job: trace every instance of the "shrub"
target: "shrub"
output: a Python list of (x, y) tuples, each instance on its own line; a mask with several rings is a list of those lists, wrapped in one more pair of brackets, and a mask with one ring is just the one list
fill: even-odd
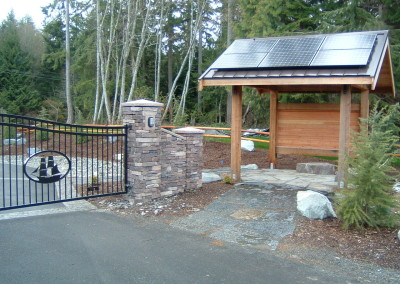
[(223, 176), (222, 174), (222, 183), (229, 184), (234, 184), (235, 182), (233, 178), (229, 175), (228, 174), (224, 174)]
[(3, 127), (2, 128), (2, 134), (1, 132), (2, 139), (15, 139), (17, 136), (17, 132), (15, 127), (5, 126)]
[(37, 132), (36, 130), (35, 137), (36, 135), (36, 140), (41, 141), (48, 141), (50, 139), (50, 135), (48, 131), (44, 131), (38, 130)]
[(76, 144), (82, 144), (87, 143), (90, 139), (90, 137), (85, 134), (80, 134), (76, 135)]
[(369, 127), (361, 127), (361, 131), (354, 136), (352, 146), (352, 154), (348, 158), (349, 169), (347, 175), (347, 187), (336, 196), (337, 208), (337, 215), (343, 222), (343, 227), (346, 229), (353, 227), (360, 229), (368, 226), (373, 227), (381, 227), (385, 226), (390, 227), (396, 226), (400, 216), (392, 213), (394, 208), (399, 208), (399, 202), (393, 192), (393, 185), (395, 181), (395, 170), (391, 166), (393, 147), (397, 139), (398, 128), (395, 121), (388, 118), (399, 117), (399, 106), (396, 105), (389, 108), (384, 108), (378, 111), (377, 107), (373, 110), (369, 119), (362, 122)]

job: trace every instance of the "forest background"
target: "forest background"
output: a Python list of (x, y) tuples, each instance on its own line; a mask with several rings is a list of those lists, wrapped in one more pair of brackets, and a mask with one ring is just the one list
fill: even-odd
[[(390, 30), (390, 45), (395, 79), (400, 77), (400, 1), (393, 0), (222, 0), (56, 0), (42, 10), (46, 17), (41, 30), (36, 28), (31, 18), (27, 17), (17, 21), (12, 10), (0, 26), (0, 112), (32, 116), (64, 122), (117, 124), (121, 122), (121, 103), (141, 98), (159, 101), (165, 104), (163, 116), (165, 122), (181, 125), (186, 124), (218, 125), (230, 123), (230, 88), (220, 87), (207, 87), (201, 93), (197, 89), (197, 81), (202, 72), (237, 38), (247, 38), (327, 33), (386, 29)], [(244, 125), (254, 127), (268, 127), (269, 96), (260, 96), (253, 89), (244, 89), (243, 118)], [(281, 94), (280, 102), (305, 102), (338, 103), (338, 94)], [(374, 96), (389, 104), (400, 101), (399, 96), (382, 95)], [(396, 88), (400, 91), (400, 81), (396, 79)]]

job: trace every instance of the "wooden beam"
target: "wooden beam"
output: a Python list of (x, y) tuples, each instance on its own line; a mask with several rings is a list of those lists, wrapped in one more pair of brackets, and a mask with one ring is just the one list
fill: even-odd
[(343, 85), (340, 97), (340, 118), (339, 141), (339, 158), (338, 181), (341, 188), (345, 179), (345, 174), (347, 170), (348, 166), (346, 161), (349, 151), (350, 129), (351, 102), (351, 86), (347, 85)]
[[(369, 89), (367, 85), (361, 85), (353, 84), (352, 87), (358, 89), (362, 91), (369, 90)], [(353, 92), (354, 94), (354, 89)]]
[(278, 102), (277, 104), (278, 98), (278, 92), (274, 91), (275, 90), (270, 90), (270, 126), (269, 124), (270, 130), (270, 139), (269, 154), (269, 158), (270, 168), (276, 168), (277, 164), (276, 142), (277, 132), (277, 116)]
[(373, 82), (373, 78), (365, 76), (357, 77), (307, 77), (299, 78), (295, 77), (283, 78), (234, 78), (212, 79), (202, 79), (202, 86), (262, 86), (297, 85), (339, 85), (350, 84), (361, 85), (371, 85)]
[(324, 156), (334, 157), (338, 157), (338, 150), (334, 149), (326, 149), (306, 148), (298, 148), (281, 146), (277, 146), (276, 148), (277, 150), (277, 154), (282, 154), (303, 155)]
[(198, 91), (203, 91), (204, 87), (204, 80), (199, 80), (198, 83)]
[[(395, 87), (395, 83), (392, 64), (391, 57), (390, 46), (388, 40), (385, 43), (384, 51), (381, 57), (381, 59), (378, 66), (377, 73), (377, 74), (373, 81), (371, 88), (373, 90), (378, 89), (382, 84), (384, 88), (390, 86), (390, 94), (391, 92), (395, 98), (396, 92)], [(385, 72), (386, 74), (386, 79), (384, 83), (382, 78), (384, 74)]]
[(360, 118), (367, 119), (369, 116), (369, 90), (365, 90), (361, 92), (360, 110)]
[[(299, 111), (303, 110), (310, 111), (339, 111), (340, 109), (340, 105), (338, 104), (330, 104), (310, 103), (279, 103), (278, 106), (278, 110), (292, 110)], [(354, 111), (360, 111), (360, 105), (356, 104), (352, 104), (351, 106), (351, 110)]]
[(241, 175), (241, 168), (240, 170), (241, 162), (241, 139), (242, 117), (242, 86), (232, 86), (232, 107), (231, 130), (231, 172), (232, 178), (236, 181), (240, 181)]

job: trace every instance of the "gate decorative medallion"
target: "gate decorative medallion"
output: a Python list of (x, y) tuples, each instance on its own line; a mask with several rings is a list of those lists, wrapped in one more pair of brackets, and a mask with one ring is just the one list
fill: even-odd
[(58, 151), (41, 151), (29, 157), (24, 163), (23, 170), (25, 175), (31, 180), (35, 182), (42, 183), (53, 183), (58, 181), (64, 178), (69, 172), (71, 168), (71, 160), (64, 154)]

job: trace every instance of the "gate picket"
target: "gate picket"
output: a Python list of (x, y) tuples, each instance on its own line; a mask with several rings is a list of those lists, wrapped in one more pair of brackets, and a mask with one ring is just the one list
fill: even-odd
[(127, 184), (126, 179), (127, 163), (126, 150), (127, 126), (96, 126), (67, 124), (16, 115), (0, 114), (0, 188), (0, 210), (31, 206), (117, 194), (126, 193)]

